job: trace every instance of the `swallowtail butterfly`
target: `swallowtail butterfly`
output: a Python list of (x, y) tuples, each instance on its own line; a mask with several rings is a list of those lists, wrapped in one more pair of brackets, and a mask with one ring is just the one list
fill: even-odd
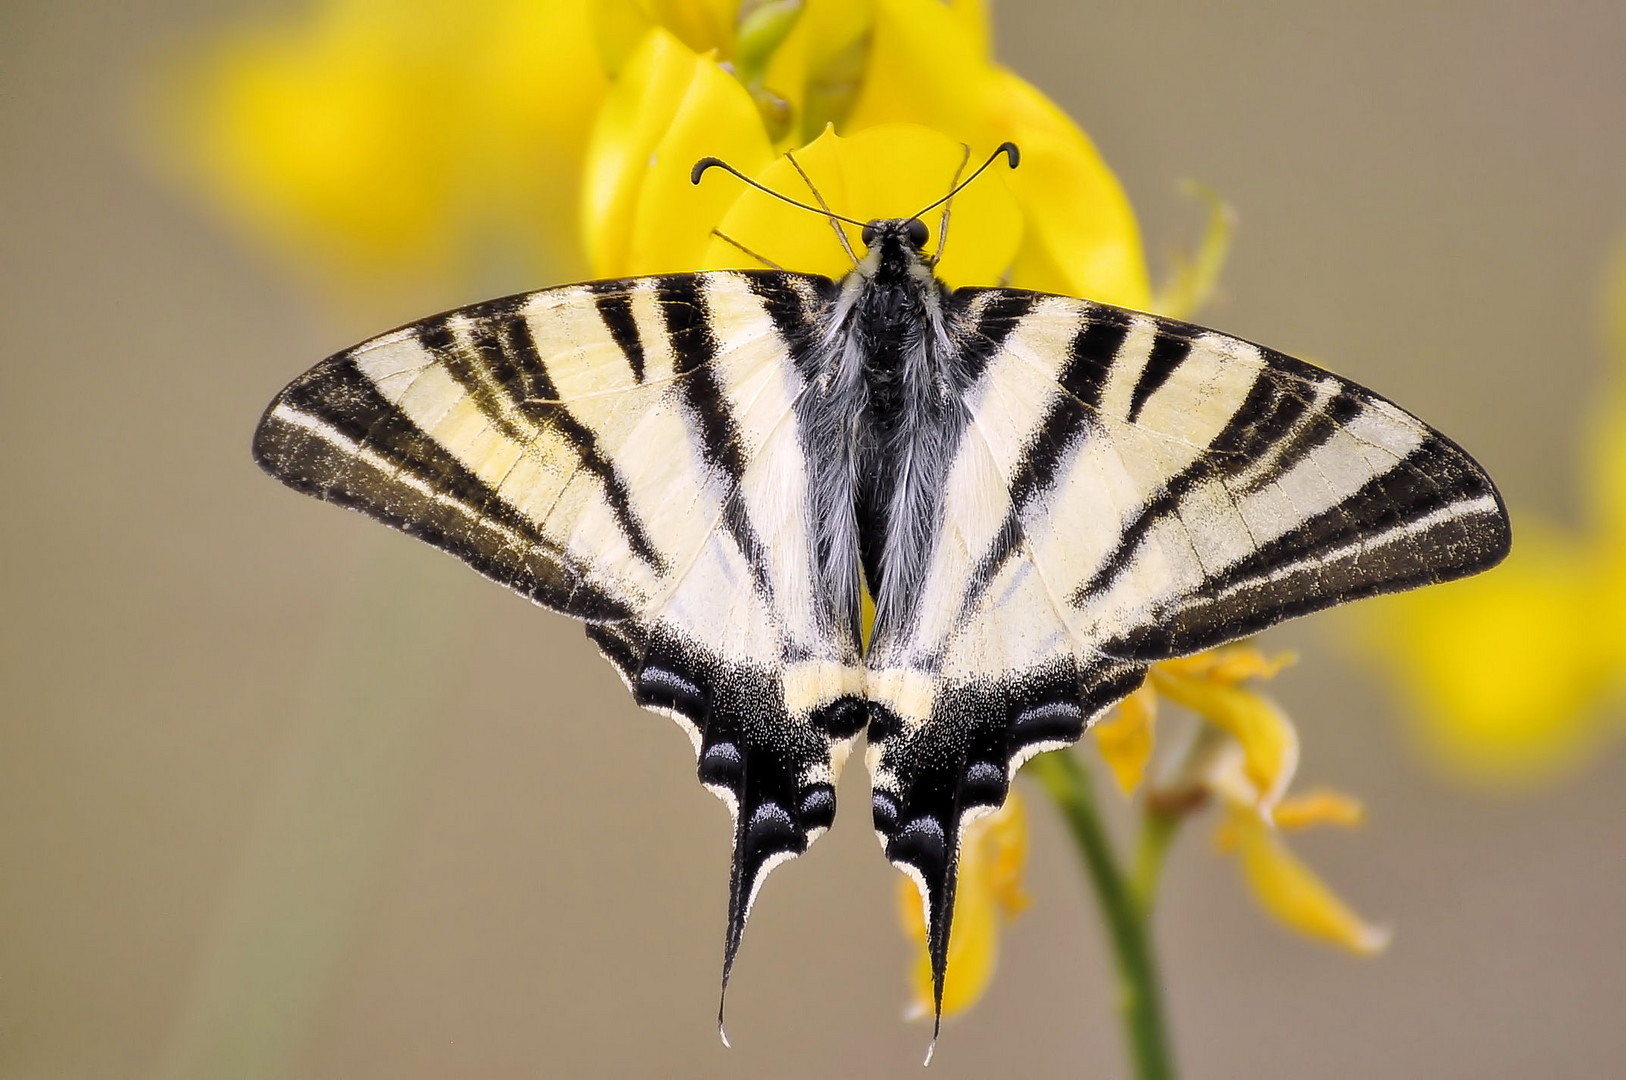
[[(586, 282), (499, 299), (431, 317), (337, 353), (295, 380), (267, 408), (252, 445), (258, 464), (292, 488), (363, 512), (443, 549), (544, 607), (577, 618), (643, 706), (672, 716), (694, 741), (700, 781), (731, 809), (734, 837), (723, 967), (724, 987), (763, 878), (832, 826), (839, 772), (858, 737), (867, 738), (874, 827), (887, 856), (920, 887), (939, 1002), (949, 940), (959, 840), (969, 821), (1002, 805), (1017, 768), (1033, 754), (1074, 744), (1094, 720), (1140, 685), (1151, 663), (1197, 652), (1343, 601), (1466, 576), (1499, 562), (1511, 544), (1506, 512), (1487, 474), (1450, 440), (1373, 392), (1305, 363), (1210, 329), (1084, 300), (1008, 288), (947, 288), (935, 277), (922, 216), (862, 223), (863, 231), (864, 253), (841, 280), (781, 270), (721, 271)], [(872, 630), (860, 626), (864, 595), (873, 598)]]

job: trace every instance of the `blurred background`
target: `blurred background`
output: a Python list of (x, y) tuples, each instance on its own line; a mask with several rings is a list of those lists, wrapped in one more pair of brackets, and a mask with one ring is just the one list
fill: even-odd
[[(423, 545), (284, 490), (254, 469), (247, 440), (262, 408), (287, 380), (332, 351), (410, 317), (567, 277), (569, 256), (484, 260), (477, 272), (379, 274), (362, 284), (259, 243), (170, 166), (148, 103), (173, 57), (251, 19), (298, 16), (297, 2), (81, 1), (0, 7), (0, 467), (7, 509), (0, 521), (0, 1077), (887, 1076), (916, 1070), (928, 1030), (901, 1022), (910, 952), (896, 925), (893, 875), (857, 814), (766, 886), (731, 986), (729, 1052), (713, 1029), (729, 842), (726, 810), (695, 783), (689, 742), (671, 721), (638, 710), (573, 622), (537, 610)], [(1163, 4), (1006, 2), (995, 6), (997, 55), (1059, 102), (1091, 135), (1137, 206), (1154, 272), (1202, 223), (1177, 181), (1200, 179), (1237, 208), (1241, 228), (1206, 323), (1333, 367), (1401, 402), (1472, 450), (1556, 559), (1553, 590), (1604, 591), (1561, 557), (1604, 526), (1593, 464), (1622, 375), (1605, 329), (1606, 280), (1626, 218), (1626, 18), (1619, 3)], [(1465, 734), (1431, 734), (1427, 700), (1359, 642), (1411, 633), (1401, 608), (1395, 622), (1320, 615), (1269, 636), (1305, 659), (1271, 686), (1303, 735), (1302, 778), (1360, 793), (1370, 810), (1364, 831), (1308, 836), (1298, 848), (1363, 911), (1397, 930), (1388, 954), (1361, 962), (1288, 936), (1259, 914), (1202, 829), (1181, 840), (1157, 921), (1179, 1061), (1191, 1077), (1594, 1077), (1626, 1074), (1626, 765), (1612, 652), (1573, 680), (1553, 676), (1552, 641), (1613, 639), (1617, 626), (1570, 617), (1564, 637), (1536, 631), (1483, 672), (1486, 697), (1504, 676), (1535, 703), (1522, 749), (1479, 769)], [(945, 1028), (932, 1075), (1118, 1076), (1125, 1068), (1106, 944), (1071, 848), (1035, 791), (1028, 911), (1006, 934), (999, 975), (983, 1003)], [(1522, 599), (1564, 618), (1539, 570)], [(865, 777), (851, 769), (844, 796), (854, 806)]]

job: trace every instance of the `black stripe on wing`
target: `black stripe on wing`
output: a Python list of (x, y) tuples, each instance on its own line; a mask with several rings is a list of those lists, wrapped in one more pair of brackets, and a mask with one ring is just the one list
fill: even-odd
[(610, 281), (590, 284), (595, 296), (595, 306), (607, 330), (625, 358), (635, 383), (643, 383), (645, 376), (645, 353), (632, 308), (632, 303), (624, 282)]
[(336, 355), (297, 379), (271, 404), (256, 431), (252, 448), (255, 459), (267, 472), (296, 490), (355, 509), (457, 556), (479, 572), (548, 607), (583, 619), (616, 620), (631, 614), (625, 603), (594, 585), (565, 552), (386, 400), (346, 352)]
[[(1420, 444), (1336, 504), (1205, 579), (1194, 594), (1177, 597), (1103, 649), (1142, 662), (1190, 653), (1255, 632), (1280, 621), (1349, 600), (1467, 576), (1499, 563), (1511, 546), (1510, 529), (1498, 492), (1484, 471), (1450, 440), (1408, 418), (1425, 435)], [(1162, 522), (1180, 518), (1185, 501), (1200, 484), (1221, 481), (1232, 500), (1246, 499), (1317, 456), (1339, 432), (1367, 414), (1389, 419), (1391, 406), (1377, 395), (1290, 357), (1257, 346), (1263, 365), (1240, 406), (1199, 456), (1155, 490), (1125, 525), (1117, 545), (1067, 599), (1077, 607), (1108, 590), (1132, 565)], [(1154, 360), (1166, 341), (1185, 342), (1183, 351), (1169, 345), (1167, 354), (1185, 356), (1196, 337), (1213, 333), (1188, 324), (1159, 320)]]
[[(1502, 560), (1512, 542), (1504, 510), (1492, 483), (1465, 455), (1437, 436), (1426, 441), (1392, 469), (1376, 477), (1339, 504), (1305, 522), (1205, 581), (1198, 596), (1183, 598), (1163, 622), (1138, 628), (1101, 647), (1110, 654), (1144, 660), (1192, 653), (1258, 631), (1283, 620), (1346, 601), (1464, 577)], [(1452, 513), (1452, 507), (1485, 506), (1476, 513)]]
[[(575, 416), (560, 396), (518, 302), (509, 299), (426, 320), (415, 327), (416, 338), (463, 388), (505, 436), (522, 445), (530, 445), (533, 434), (505, 418), (510, 411), (519, 412), (529, 423), (558, 433), (576, 454), (579, 467), (595, 478), (633, 554), (660, 574), (667, 568), (632, 505), (626, 481), (602, 451), (595, 433)], [(618, 347), (627, 348), (617, 337)]]
[(695, 435), (706, 464), (722, 473), (730, 494), (723, 508), (723, 524), (752, 571), (754, 585), (765, 600), (771, 601), (772, 591), (767, 554), (738, 491), (747, 463), (740, 433), (713, 362), (718, 358), (719, 346), (700, 278), (694, 275), (672, 275), (656, 279), (656, 300), (674, 356), (674, 372), (682, 399), (693, 421)]
[(989, 361), (1000, 351), (1009, 335), (1040, 299), (1041, 294), (1021, 290), (972, 288), (959, 290), (951, 296), (950, 303), (960, 317), (950, 321), (950, 339), (956, 347), (953, 368), (961, 387), (968, 387), (983, 374)]
[(1020, 522), (1030, 503), (1049, 489), (1080, 440), (1100, 424), (1097, 411), (1109, 373), (1130, 329), (1130, 313), (1117, 308), (1093, 306), (1084, 324), (1074, 336), (1060, 381), (1067, 394), (1056, 397), (1030, 440), (1009, 482), (1011, 505), (1005, 522), (974, 570), (962, 602), (962, 613), (970, 611), (1019, 547), (1022, 532)]
[[(1276, 443), (1295, 429), (1311, 403), (1291, 385), (1271, 378), (1267, 370), (1254, 382), (1246, 398), (1202, 454), (1153, 494), (1124, 526), (1118, 545), (1089, 579), (1078, 586), (1070, 600), (1076, 605), (1108, 587), (1124, 572), (1156, 524), (1177, 511), (1183, 499), (1201, 482), (1238, 476), (1257, 465)], [(1271, 473), (1279, 476), (1280, 468), (1272, 466)], [(1330, 434), (1318, 437), (1323, 443)]]

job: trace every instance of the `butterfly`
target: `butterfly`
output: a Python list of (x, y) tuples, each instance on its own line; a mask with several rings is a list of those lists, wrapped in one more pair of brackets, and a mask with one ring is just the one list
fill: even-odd
[(946, 288), (935, 275), (924, 215), (860, 222), (770, 193), (861, 231), (864, 252), (840, 280), (779, 269), (715, 271), (585, 282), (489, 301), (419, 321), (335, 354), (292, 382), (269, 406), (253, 438), (255, 460), (281, 482), (426, 540), (544, 607), (579, 619), (642, 706), (672, 716), (693, 740), (699, 781), (729, 806), (734, 832), (722, 977), (724, 990), (763, 879), (832, 826), (841, 768), (860, 735), (866, 739), (873, 825), (887, 857), (920, 888), (939, 1013), (951, 926), (959, 841), (970, 821), (1003, 805), (1016, 770), (1034, 754), (1073, 745), (1092, 722), (1141, 685), (1152, 663), (1197, 652), (1343, 601), (1466, 576), (1496, 564), (1511, 546), (1506, 510), (1486, 473), (1450, 440), (1373, 392), (1308, 364), (1210, 329), (1096, 302), (1009, 288)]

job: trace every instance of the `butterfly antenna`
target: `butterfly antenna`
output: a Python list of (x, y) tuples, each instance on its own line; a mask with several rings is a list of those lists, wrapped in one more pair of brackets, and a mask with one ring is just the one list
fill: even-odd
[(917, 218), (946, 203), (978, 177), (1003, 154), (1007, 157), (1010, 169), (1014, 169), (1018, 166), (1020, 158), (1019, 148), (1012, 142), (1007, 141), (1001, 144), (987, 160), (975, 172), (952, 188), (948, 194), (925, 207), (912, 216)]
[(837, 221), (842, 221), (863, 228), (863, 221), (856, 221), (852, 218), (845, 218), (827, 205), (798, 161), (787, 153), (787, 157), (813, 191), (813, 196), (819, 203), (814, 208), (804, 202), (799, 202), (788, 195), (783, 195), (765, 184), (760, 184), (736, 169), (721, 158), (700, 158), (689, 172), (689, 184), (699, 184), (708, 169), (720, 169), (744, 184), (793, 207), (823, 216), (829, 221), (829, 228), (836, 229), (836, 236), (841, 238), (841, 245), (855, 265), (859, 265), (859, 256), (852, 254), (852, 248)]
[(716, 228), (711, 229), (711, 235), (731, 245), (746, 255), (762, 263), (766, 266), (775, 270), (784, 271), (785, 268), (748, 247)]
[[(793, 153), (786, 151), (786, 157), (801, 177), (824, 212), (843, 249), (857, 269), (859, 260), (852, 248), (848, 238), (837, 222), (839, 216), (832, 212), (810, 177), (794, 157)], [(846, 218), (840, 218), (853, 224), (859, 224)]]
[(952, 193), (956, 188), (968, 162), (971, 150), (969, 144), (962, 144), (962, 156), (950, 185), (951, 194), (944, 204), (938, 232), (938, 243), (931, 259), (931, 265), (935, 266), (940, 260), (945, 247), (952, 205)]

